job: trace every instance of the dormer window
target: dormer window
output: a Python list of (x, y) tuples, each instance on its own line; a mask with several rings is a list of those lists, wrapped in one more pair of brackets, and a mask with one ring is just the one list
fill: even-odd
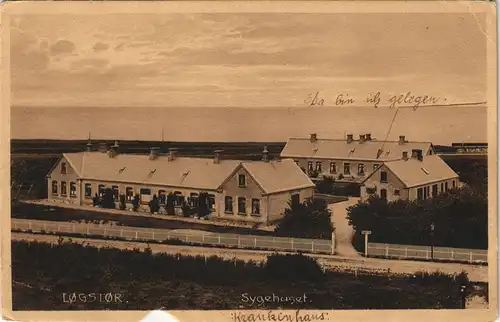
[(238, 177), (238, 183), (239, 187), (245, 187), (246, 185), (246, 176), (244, 174), (240, 174)]
[(67, 166), (66, 162), (62, 162), (61, 165), (61, 174), (67, 174)]

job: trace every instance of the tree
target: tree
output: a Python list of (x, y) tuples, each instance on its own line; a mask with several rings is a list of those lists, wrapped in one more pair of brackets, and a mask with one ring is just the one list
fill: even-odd
[(119, 197), (119, 209), (124, 210), (126, 209), (126, 196), (123, 194), (122, 193)]
[(334, 190), (334, 185), (335, 181), (333, 177), (331, 176), (324, 176), (321, 181), (319, 181), (316, 185), (316, 190), (320, 193), (328, 194), (332, 194)]
[(96, 207), (101, 205), (101, 199), (97, 193), (95, 193), (95, 195), (92, 200), (93, 200), (93, 206)]
[(159, 210), (159, 201), (156, 195), (157, 194), (155, 194), (152, 199), (149, 203), (150, 212), (153, 214), (153, 213), (157, 213)]
[(111, 209), (115, 209), (114, 195), (112, 190), (110, 188), (106, 188), (103, 194), (102, 201), (101, 199), (100, 204), (101, 208)]
[(331, 221), (331, 211), (328, 209), (326, 201), (321, 199), (309, 199), (301, 203), (293, 203), (291, 200), (287, 209), (285, 210), (283, 219), (279, 222), (275, 230), (278, 235), (302, 238), (326, 239), (330, 239), (334, 228)]
[(166, 202), (166, 211), (168, 215), (175, 215), (175, 204), (176, 196), (171, 192), (167, 195)]
[(138, 211), (140, 202), (140, 197), (137, 193), (132, 200), (133, 211)]
[(189, 206), (187, 202), (183, 201), (181, 208), (182, 213), (183, 217), (190, 217), (193, 213), (194, 215), (194, 210)]
[(200, 218), (204, 217), (210, 214), (209, 200), (208, 193), (204, 192), (201, 192), (198, 197), (197, 214)]

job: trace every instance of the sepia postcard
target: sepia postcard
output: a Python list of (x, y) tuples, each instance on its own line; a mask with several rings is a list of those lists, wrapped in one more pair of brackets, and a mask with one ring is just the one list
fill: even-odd
[(498, 309), (497, 168), (497, 26), (494, 2), (416, 1), (263, 1), (11, 2), (1, 4), (1, 172), (2, 250), (1, 255), (2, 317), (10, 321), (221, 321), (236, 322), (381, 321), (419, 320), (440, 321), (495, 321)]

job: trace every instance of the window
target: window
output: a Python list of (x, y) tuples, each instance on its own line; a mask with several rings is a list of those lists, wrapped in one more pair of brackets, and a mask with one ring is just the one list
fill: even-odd
[(61, 165), (61, 174), (67, 174), (67, 164), (64, 162), (62, 162)]
[(260, 215), (260, 199), (252, 199), (252, 215)]
[(166, 191), (164, 190), (158, 190), (158, 196), (159, 204), (164, 205), (166, 204)]
[(209, 209), (215, 210), (216, 203), (215, 200), (215, 195), (209, 194), (208, 197), (208, 203)]
[(151, 189), (147, 188), (141, 188), (140, 191), (140, 200), (141, 204), (148, 204), (151, 199)]
[(330, 162), (330, 173), (333, 174), (337, 173), (336, 163), (334, 162)]
[(67, 183), (64, 181), (62, 181), (61, 184), (61, 194), (62, 196), (66, 196), (67, 194)]
[(92, 187), (90, 183), (86, 183), (88, 184), (85, 184), (85, 197), (88, 198), (92, 198)]
[(456, 186), (456, 182), (454, 179), (452, 182), (452, 187), (455, 188)]
[(375, 187), (367, 187), (366, 189), (366, 193), (372, 195), (372, 194), (376, 194), (377, 190), (377, 188)]
[(448, 182), (445, 182), (445, 191), (448, 191)]
[(112, 188), (113, 196), (115, 201), (118, 200), (119, 200), (119, 187), (115, 185), (113, 185)]
[(363, 176), (365, 173), (365, 167), (363, 163), (359, 163), (358, 166), (358, 175)]
[(399, 189), (395, 189), (394, 191), (394, 195), (397, 196), (401, 195), (400, 194), (400, 190)]
[(181, 192), (177, 191), (175, 192), (174, 193), (175, 197), (174, 206), (182, 206), (184, 203), (185, 198), (184, 197)]
[(437, 196), (438, 192), (438, 185), (436, 184), (435, 183), (432, 187), (432, 195), (433, 197)]
[(373, 171), (375, 171), (379, 166), (379, 164), (374, 164), (373, 167)]
[(233, 198), (230, 196), (226, 196), (225, 199), (225, 212), (228, 213), (233, 213)]
[(199, 198), (198, 193), (191, 193), (190, 196), (190, 203), (191, 207), (198, 207), (199, 203)]
[(105, 189), (105, 185), (101, 184), (102, 185), (98, 185), (98, 193), (99, 197), (101, 197), (102, 199)]
[(242, 197), (238, 198), (238, 214), (246, 215), (246, 198)]
[(350, 164), (348, 163), (344, 163), (344, 174), (348, 175), (349, 173), (350, 175)]
[(246, 178), (244, 174), (240, 174), (238, 177), (238, 183), (240, 187), (245, 187), (246, 185)]
[(441, 192), (445, 191), (444, 190), (444, 183), (441, 183)]
[(387, 200), (387, 190), (385, 189), (381, 189), (380, 191), (381, 195), (380, 195), (382, 199)]
[(52, 181), (52, 194), (58, 194), (58, 182), (56, 181)]
[(322, 172), (322, 163), (321, 161), (317, 161), (316, 164), (315, 170), (318, 172)]
[(381, 171), (380, 174), (380, 180), (382, 183), (386, 183), (387, 181), (387, 172), (383, 171)]
[(429, 196), (429, 187), (427, 186), (423, 188), (424, 192), (424, 199), (427, 199)]
[(71, 182), (70, 185), (70, 197), (71, 197), (75, 198), (76, 196), (76, 184), (75, 182)]
[(308, 171), (311, 172), (313, 171), (313, 162), (312, 161), (308, 161)]
[(134, 196), (134, 189), (131, 187), (127, 187), (126, 190), (126, 200), (128, 201), (132, 201)]
[(423, 196), (423, 190), (422, 188), (418, 188), (417, 191), (417, 198), (418, 200), (422, 200), (424, 199)]

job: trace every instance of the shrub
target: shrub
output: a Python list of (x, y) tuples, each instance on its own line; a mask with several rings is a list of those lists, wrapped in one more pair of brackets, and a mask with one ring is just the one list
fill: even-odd
[(201, 192), (199, 195), (197, 210), (197, 215), (201, 218), (206, 216), (209, 215), (210, 212), (209, 203), (208, 193), (205, 192)]
[(140, 202), (140, 197), (137, 193), (132, 200), (133, 211), (138, 211), (139, 206)]
[(126, 196), (123, 194), (122, 193), (119, 197), (119, 209), (121, 210), (125, 210), (126, 208)]
[(319, 181), (316, 185), (316, 190), (320, 193), (328, 194), (332, 194), (334, 190), (334, 186), (333, 188), (335, 182), (334, 178), (330, 176), (324, 176), (321, 181)]
[(176, 197), (175, 196), (171, 191), (167, 196), (166, 201), (166, 211), (168, 215), (175, 215), (175, 207), (174, 205)]
[(155, 194), (152, 199), (149, 203), (150, 212), (153, 214), (153, 213), (157, 213), (159, 210), (159, 201), (156, 195), (157, 194)]
[(114, 195), (112, 190), (110, 188), (106, 188), (103, 194), (103, 197), (101, 201), (100, 205), (102, 208), (111, 209), (115, 209)]
[(315, 259), (299, 254), (288, 254), (286, 255), (272, 255), (268, 256), (267, 261), (264, 267), (267, 278), (271, 280), (279, 280), (289, 282), (300, 281), (317, 282), (321, 282), (325, 280), (325, 275), (322, 269)]

